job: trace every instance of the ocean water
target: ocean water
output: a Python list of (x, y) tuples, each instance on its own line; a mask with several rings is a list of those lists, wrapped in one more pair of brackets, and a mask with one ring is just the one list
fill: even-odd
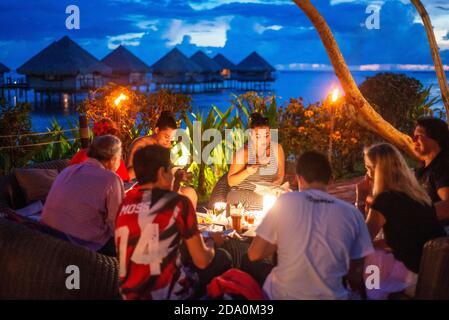
[[(329, 93), (332, 88), (339, 85), (338, 80), (333, 72), (317, 71), (286, 71), (275, 74), (277, 78), (273, 85), (273, 92), (278, 98), (278, 104), (286, 102), (291, 98), (303, 97), (305, 104), (323, 100)], [(75, 110), (68, 108), (60, 108), (56, 109), (34, 110), (32, 113), (32, 122), (33, 130), (41, 132), (45, 131), (50, 125), (51, 120), (54, 118), (64, 127), (68, 127), (67, 121), (77, 121), (78, 116)], [(212, 105), (216, 106), (221, 110), (226, 110), (230, 105), (231, 93), (238, 94), (243, 93), (235, 90), (227, 89), (218, 92), (210, 93), (200, 93), (192, 95), (192, 100), (193, 110), (199, 110), (206, 113), (211, 109)], [(426, 87), (432, 85), (432, 96), (439, 96), (440, 92), (436, 76), (434, 72), (407, 72), (406, 74), (419, 80)], [(353, 73), (355, 80), (358, 84), (362, 83), (367, 77), (376, 74), (370, 71), (364, 72), (358, 71)], [(32, 98), (33, 94), (29, 93), (30, 101)]]

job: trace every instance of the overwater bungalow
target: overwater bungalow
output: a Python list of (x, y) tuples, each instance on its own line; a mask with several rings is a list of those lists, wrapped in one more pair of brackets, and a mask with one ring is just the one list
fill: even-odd
[(9, 72), (10, 70), (10, 69), (0, 62), (0, 84), (1, 88), (0, 93), (0, 98), (3, 98), (5, 96), (4, 91), (4, 87), (1, 85), (3, 85), (5, 81), (4, 76), (4, 74)]
[(201, 73), (202, 69), (197, 64), (187, 57), (180, 51), (176, 48), (174, 48), (151, 66), (152, 77), (152, 81), (155, 85), (157, 90), (161, 88), (166, 88), (181, 92), (194, 92), (198, 90), (198, 86), (202, 81)]
[(0, 83), (3, 83), (4, 79), (4, 74), (9, 72), (10, 70), (10, 69), (0, 62)]
[(236, 65), (233, 63), (223, 55), (222, 54), (218, 54), (211, 60), (213, 60), (218, 64), (221, 66), (221, 71), (220, 73), (224, 80), (224, 87), (227, 88), (231, 88), (235, 86), (237, 77), (236, 70)]
[(277, 70), (273, 67), (263, 58), (256, 52), (252, 52), (252, 53), (240, 62), (237, 66), (237, 76), (239, 84), (241, 90), (251, 90), (262, 91), (271, 90), (271, 85), (275, 79), (273, 73)]
[(107, 82), (106, 79), (112, 72), (111, 68), (107, 66), (81, 47), (67, 36), (66, 36), (54, 42), (34, 56), (17, 69), (18, 73), (26, 75), (26, 77), (29, 88), (34, 90), (34, 101), (36, 106), (38, 102), (42, 106), (46, 95), (48, 104), (52, 104), (51, 98), (56, 94), (59, 105), (62, 105), (62, 96), (64, 96), (64, 106), (67, 101), (67, 95), (70, 95), (73, 103), (76, 104), (76, 93), (85, 92), (102, 86)]
[(144, 86), (148, 89), (149, 83), (148, 74), (151, 70), (150, 67), (131, 52), (123, 46), (120, 46), (106, 56), (101, 61), (112, 69), (112, 73), (109, 79), (117, 84), (134, 86), (138, 88)]
[(223, 78), (221, 75), (222, 67), (217, 63), (206, 55), (203, 51), (199, 50), (193, 55), (189, 58), (198, 65), (202, 69), (201, 73), (204, 87), (205, 91), (215, 90), (222, 86), (223, 82)]

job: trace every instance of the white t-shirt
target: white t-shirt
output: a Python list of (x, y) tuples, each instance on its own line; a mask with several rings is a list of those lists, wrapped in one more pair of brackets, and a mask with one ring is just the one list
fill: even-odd
[(278, 265), (271, 271), (264, 284), (264, 290), (269, 297), (276, 300), (287, 299), (348, 299), (348, 293), (342, 282), (342, 277), (348, 273), (350, 260), (363, 258), (374, 251), (367, 227), (362, 215), (355, 207), (324, 192), (317, 190), (309, 190), (302, 192), (292, 192), (282, 195), (265, 217), (257, 229), (255, 234), (271, 243), (277, 245)]

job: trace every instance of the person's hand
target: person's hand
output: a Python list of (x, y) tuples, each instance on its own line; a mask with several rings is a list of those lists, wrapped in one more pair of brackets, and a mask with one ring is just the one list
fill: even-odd
[(364, 179), (358, 183), (357, 182), (356, 188), (356, 192), (357, 200), (360, 201), (365, 201), (365, 200), (371, 192), (372, 188), (372, 180), (367, 176), (369, 175), (365, 175)]
[(251, 175), (252, 175), (256, 173), (258, 169), (258, 166), (256, 165), (248, 165), (246, 166), (246, 170), (250, 176)]
[(224, 244), (226, 236), (222, 233), (224, 232), (209, 232), (209, 236), (213, 241), (215, 244), (215, 246), (220, 247)]
[(192, 174), (187, 172), (185, 169), (179, 168), (175, 171), (174, 175), (175, 179), (176, 180), (182, 182), (186, 182), (191, 178)]

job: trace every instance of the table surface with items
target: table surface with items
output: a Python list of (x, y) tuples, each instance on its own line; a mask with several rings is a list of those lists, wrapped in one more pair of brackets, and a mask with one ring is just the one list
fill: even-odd
[(209, 232), (222, 232), (226, 235), (228, 235), (235, 231), (240, 235), (244, 237), (254, 237), (256, 228), (261, 222), (267, 211), (250, 211), (246, 210), (242, 207), (237, 206), (229, 208), (229, 215), (227, 215), (226, 207), (217, 209), (216, 205), (214, 210), (209, 210), (205, 213), (197, 212), (197, 219), (199, 228), (204, 237), (208, 237)]

